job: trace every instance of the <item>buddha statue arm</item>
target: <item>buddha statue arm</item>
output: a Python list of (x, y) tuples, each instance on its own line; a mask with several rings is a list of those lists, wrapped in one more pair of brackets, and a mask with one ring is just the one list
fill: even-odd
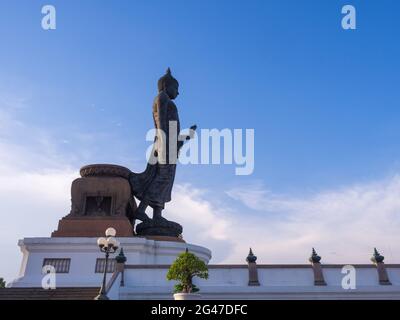
[(197, 129), (197, 125), (194, 125), (190, 127), (190, 129), (189, 134), (179, 135), (178, 144), (178, 151), (180, 150), (183, 145), (185, 141), (186, 139), (186, 141), (194, 138), (196, 129)]

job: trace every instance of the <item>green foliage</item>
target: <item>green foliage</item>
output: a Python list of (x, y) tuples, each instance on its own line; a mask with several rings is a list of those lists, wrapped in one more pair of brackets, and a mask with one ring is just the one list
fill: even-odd
[(178, 257), (171, 266), (168, 271), (167, 276), (167, 280), (176, 280), (180, 282), (175, 287), (175, 293), (180, 292), (187, 293), (196, 292), (200, 290), (192, 283), (193, 277), (197, 277), (205, 279), (208, 279), (208, 269), (205, 263), (192, 253), (186, 251), (178, 256)]
[[(174, 293), (179, 293), (184, 292), (184, 287), (181, 283), (174, 285)], [(199, 290), (199, 288), (194, 284), (192, 284), (191, 292), (194, 293), (198, 292)]]
[(0, 288), (5, 288), (6, 284), (6, 283), (3, 278), (0, 278)]

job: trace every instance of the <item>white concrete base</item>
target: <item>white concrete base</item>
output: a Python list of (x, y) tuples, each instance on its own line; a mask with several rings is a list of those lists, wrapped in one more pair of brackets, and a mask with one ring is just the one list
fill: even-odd
[(201, 295), (196, 293), (176, 293), (172, 296), (174, 296), (174, 300), (201, 300)]
[[(97, 238), (84, 238), (66, 237), (64, 238), (25, 238), (18, 243), (23, 254), (23, 257), (19, 277), (8, 285), (11, 287), (41, 287), (43, 276), (42, 272), (43, 262), (44, 258), (67, 258), (71, 259), (70, 268), (69, 273), (61, 274), (56, 274), (56, 287), (87, 287), (93, 286), (97, 287), (101, 284), (102, 274), (95, 272), (96, 258), (104, 258), (97, 245)], [(153, 267), (159, 265), (170, 265), (180, 253), (184, 252), (187, 247), (190, 252), (195, 254), (204, 262), (208, 263), (211, 257), (211, 252), (209, 249), (199, 246), (181, 242), (162, 241), (150, 240), (140, 237), (129, 237), (124, 238), (118, 238), (124, 250), (124, 253), (127, 258), (127, 264), (134, 265), (152, 265)], [(110, 273), (107, 277), (111, 277)]]
[[(260, 286), (249, 286), (249, 271), (247, 265), (208, 265), (209, 279), (193, 278), (194, 283), (200, 290), (201, 298), (206, 300), (263, 299), (400, 299), (400, 265), (385, 264), (392, 285), (380, 285), (376, 266), (372, 264), (364, 265), (353, 265), (355, 272), (355, 289), (342, 288), (343, 276), (342, 265), (322, 265), (322, 270), (327, 286), (315, 286), (313, 270), (310, 264), (298, 265), (257, 265), (257, 272)], [(195, 297), (183, 294), (173, 295), (175, 282), (166, 280), (168, 269), (177, 256), (187, 248), (208, 264), (212, 254), (207, 248), (184, 243), (149, 240), (133, 236), (132, 238), (118, 238), (124, 250), (127, 260), (120, 272), (116, 272), (108, 293), (109, 299), (169, 299), (187, 299)], [(25, 238), (19, 242), (23, 255), (20, 277), (11, 283), (11, 287), (40, 287), (44, 276), (42, 272), (43, 258), (71, 258), (70, 270), (67, 274), (56, 274), (56, 287), (99, 287), (102, 280), (102, 273), (95, 273), (96, 258), (105, 258), (97, 247), (96, 238)], [(111, 279), (111, 272), (107, 276), (107, 281)]]

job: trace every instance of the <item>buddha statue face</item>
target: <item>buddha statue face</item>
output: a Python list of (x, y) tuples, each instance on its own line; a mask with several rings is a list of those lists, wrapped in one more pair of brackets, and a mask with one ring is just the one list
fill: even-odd
[(166, 74), (158, 80), (158, 88), (159, 92), (164, 91), (168, 95), (171, 100), (175, 99), (179, 94), (178, 87), (179, 89), (179, 84), (177, 80), (171, 75), (171, 71), (168, 67)]
[(169, 98), (173, 100), (174, 99), (179, 95), (179, 90), (178, 92), (179, 86), (177, 82), (172, 82), (166, 87), (165, 91), (169, 97)]

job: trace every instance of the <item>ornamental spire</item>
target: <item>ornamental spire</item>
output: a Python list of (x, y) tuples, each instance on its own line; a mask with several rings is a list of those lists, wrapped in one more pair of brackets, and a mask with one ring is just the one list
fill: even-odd
[(312, 248), (312, 253), (309, 259), (310, 262), (313, 263), (319, 263), (321, 259), (321, 257), (316, 253), (315, 248)]
[(255, 263), (257, 259), (257, 258), (253, 253), (252, 249), (250, 247), (249, 253), (246, 259), (247, 262), (250, 263)]
[(376, 248), (374, 248), (374, 253), (372, 257), (371, 256), (371, 261), (375, 263), (382, 263), (384, 260), (384, 256), (383, 256), (378, 252)]

